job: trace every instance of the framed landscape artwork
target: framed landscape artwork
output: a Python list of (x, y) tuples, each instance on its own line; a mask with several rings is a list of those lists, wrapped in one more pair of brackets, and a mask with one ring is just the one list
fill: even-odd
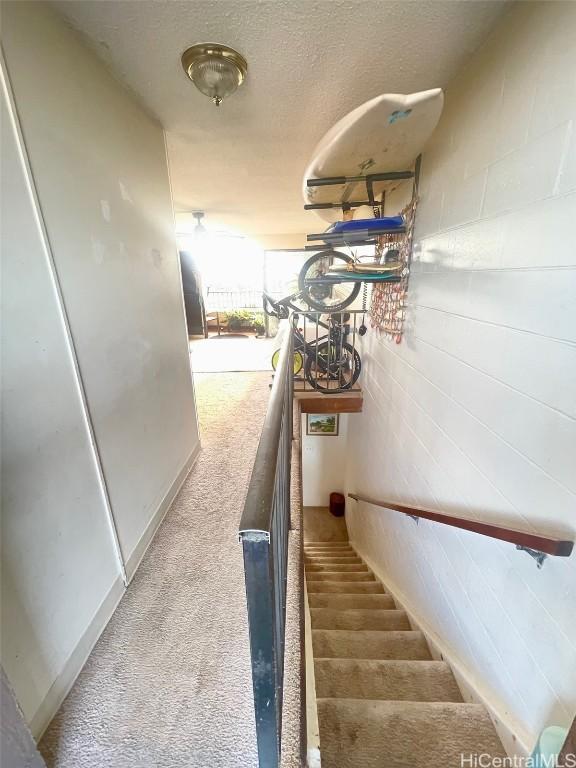
[(311, 436), (315, 435), (322, 436), (338, 436), (339, 420), (339, 414), (307, 414), (307, 423), (306, 434)]

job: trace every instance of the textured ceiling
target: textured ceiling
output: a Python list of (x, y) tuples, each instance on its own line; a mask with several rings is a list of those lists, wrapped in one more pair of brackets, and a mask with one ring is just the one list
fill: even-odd
[[(251, 234), (272, 233), (302, 233), (319, 227), (315, 214), (302, 211), (301, 178), (316, 143), (337, 120), (359, 104), (384, 92), (406, 93), (446, 85), (471, 54), (479, 46), (504, 8), (504, 2), (347, 0), (147, 0), (136, 1), (62, 0), (52, 3), (78, 29), (82, 31), (121, 81), (129, 86), (166, 129), (176, 211), (205, 210), (207, 224), (221, 225)], [(239, 91), (218, 108), (196, 90), (181, 68), (180, 55), (188, 46), (201, 41), (222, 42), (238, 49), (249, 60), (248, 78)]]

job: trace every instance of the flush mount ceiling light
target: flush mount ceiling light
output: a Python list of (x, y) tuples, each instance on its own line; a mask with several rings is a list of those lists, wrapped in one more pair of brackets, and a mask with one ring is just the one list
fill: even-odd
[(181, 57), (183, 68), (188, 76), (200, 91), (212, 99), (216, 106), (219, 106), (223, 99), (233, 94), (246, 77), (247, 69), (247, 62), (242, 55), (228, 46), (212, 43), (201, 43), (193, 46), (186, 50)]

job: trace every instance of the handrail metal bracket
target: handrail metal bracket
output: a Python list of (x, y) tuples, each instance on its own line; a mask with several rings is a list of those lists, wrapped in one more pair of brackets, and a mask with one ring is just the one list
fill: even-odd
[(413, 515), (409, 514), (406, 516), (410, 517), (418, 526), (420, 518), (416, 515)]
[(523, 545), (517, 544), (516, 547), (517, 550), (525, 552), (531, 556), (536, 562), (539, 569), (541, 569), (544, 563), (547, 558), (547, 554), (537, 550), (532, 549)]

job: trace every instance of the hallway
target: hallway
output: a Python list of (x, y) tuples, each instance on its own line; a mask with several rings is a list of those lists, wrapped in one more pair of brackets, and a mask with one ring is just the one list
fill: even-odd
[(320, 768), (444, 768), (488, 764), (482, 751), (508, 755), (510, 764), (543, 768), (568, 733), (558, 766), (576, 765), (576, 253), (576, 0), (292, 0), (288, 3), (253, 0), (1, 0), (0, 320), (0, 768), (75, 768)]
[(242, 557), (237, 528), (269, 394), (267, 373), (199, 374), (195, 378), (202, 444), (200, 456), (151, 545), (135, 577), (72, 690), (39, 745), (49, 768), (139, 768), (192, 766), (202, 768), (253, 766), (256, 762), (253, 707)]

